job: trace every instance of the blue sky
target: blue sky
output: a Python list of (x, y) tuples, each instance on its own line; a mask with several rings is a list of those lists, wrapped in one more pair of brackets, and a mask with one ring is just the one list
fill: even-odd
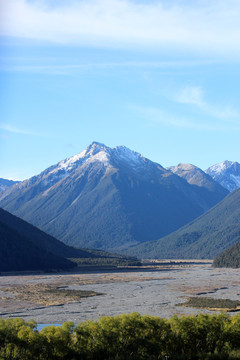
[(40, 172), (49, 166), (84, 149), (93, 141), (98, 141), (110, 146), (124, 145), (165, 166), (175, 165), (181, 162), (194, 164), (204, 169), (214, 164), (225, 160), (240, 161), (240, 25), (240, 2), (235, 0), (216, 1), (152, 0), (87, 0), (64, 1), (26, 0), (0, 0), (0, 44), (1, 48), (0, 63), (0, 156), (1, 166), (0, 177), (23, 180)]

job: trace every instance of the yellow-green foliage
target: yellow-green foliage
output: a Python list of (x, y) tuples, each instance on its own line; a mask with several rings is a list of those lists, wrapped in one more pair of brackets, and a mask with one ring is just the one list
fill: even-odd
[(240, 315), (230, 317), (226, 314), (214, 315), (199, 314), (198, 316), (174, 317), (168, 320), (156, 317), (134, 313), (133, 314), (110, 317), (103, 317), (96, 321), (86, 321), (75, 326), (72, 322), (65, 323), (60, 327), (48, 326), (37, 332), (35, 321), (26, 322), (21, 319), (14, 319), (0, 320), (0, 360), (56, 360), (60, 359), (73, 360), (133, 360), (188, 359), (213, 359), (227, 359), (231, 360), (240, 359)]

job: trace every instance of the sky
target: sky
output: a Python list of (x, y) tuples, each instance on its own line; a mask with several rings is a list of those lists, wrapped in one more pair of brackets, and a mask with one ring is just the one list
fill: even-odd
[(0, 0), (0, 178), (23, 180), (39, 173), (48, 167), (83, 150), (94, 140), (111, 147), (123, 145), (166, 167), (182, 163), (191, 163), (205, 170), (210, 166), (225, 160), (240, 161), (240, 0), (67, 0)]

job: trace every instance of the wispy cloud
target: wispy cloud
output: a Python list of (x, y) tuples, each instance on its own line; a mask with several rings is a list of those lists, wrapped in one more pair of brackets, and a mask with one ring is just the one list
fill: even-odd
[[(91, 62), (87, 63), (69, 64), (54, 64), (42, 65), (40, 64), (36, 65), (30, 63), (38, 61), (36, 59), (28, 59), (28, 65), (23, 65), (9, 64), (5, 59), (5, 64), (0, 65), (0, 69), (4, 71), (37, 73), (62, 75), (73, 74), (80, 72), (84, 72), (89, 70), (100, 69), (132, 68), (147, 69), (162, 69), (166, 74), (166, 71), (175, 71), (184, 68), (192, 68), (200, 66), (211, 65), (217, 61), (209, 60), (190, 61), (185, 60), (171, 61), (173, 60), (165, 61), (123, 61), (101, 62), (101, 61), (93, 63)], [(27, 60), (25, 59), (19, 59), (19, 62)]]
[(180, 103), (193, 105), (203, 112), (213, 117), (240, 125), (240, 113), (236, 110), (230, 106), (224, 106), (223, 104), (219, 105), (215, 105), (208, 102), (205, 98), (204, 90), (198, 86), (186, 86), (177, 91), (174, 95), (174, 100)]
[(130, 109), (148, 121), (159, 124), (169, 127), (183, 129), (187, 129), (207, 131), (219, 132), (240, 131), (240, 123), (230, 123), (230, 125), (228, 121), (219, 121), (219, 119), (213, 119), (205, 118), (207, 119), (202, 118), (201, 120), (194, 118), (189, 118), (186, 116), (178, 115), (180, 116), (172, 115), (167, 111), (160, 108), (154, 107), (145, 107), (137, 105), (131, 105)]
[(10, 36), (51, 41), (57, 43), (70, 43), (94, 46), (119, 47), (146, 46), (156, 48), (171, 48), (172, 50), (205, 51), (209, 54), (218, 53), (227, 55), (240, 54), (239, 42), (240, 38), (240, 25), (239, 20), (240, 2), (235, 0), (186, 1), (173, 0), (168, 2), (161, 0), (157, 1), (139, 2), (131, 0), (83, 0), (52, 2), (41, 0), (30, 1), (24, 0), (0, 0), (1, 16), (1, 22), (0, 31), (3, 36)]
[(203, 91), (200, 87), (194, 86), (196, 87), (190, 86), (189, 86), (182, 88), (180, 92), (176, 94), (176, 100), (181, 103), (189, 104), (193, 104), (198, 106), (200, 107), (204, 106), (203, 95)]
[(44, 136), (44, 135), (34, 132), (30, 130), (22, 129), (18, 128), (18, 127), (6, 124), (0, 124), (0, 129), (1, 129), (7, 132), (19, 134), (35, 136)]

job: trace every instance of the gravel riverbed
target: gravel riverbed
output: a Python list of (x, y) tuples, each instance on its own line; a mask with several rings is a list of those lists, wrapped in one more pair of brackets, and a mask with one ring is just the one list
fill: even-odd
[[(194, 296), (240, 300), (240, 269), (214, 269), (208, 264), (205, 265), (196, 265), (180, 266), (169, 268), (162, 268), (158, 270), (122, 272), (64, 274), (7, 276), (0, 276), (0, 318), (11, 318), (20, 317), (26, 320), (33, 319), (39, 323), (50, 324), (55, 323), (59, 324), (68, 321), (79, 322), (91, 319), (95, 320), (102, 316), (115, 315), (135, 312), (168, 318), (174, 315), (196, 314), (200, 312), (213, 313), (210, 310), (176, 306), (180, 303), (186, 302), (187, 298)], [(37, 297), (32, 295), (35, 290), (41, 288), (46, 288), (47, 285), (60, 289), (88, 291), (102, 294), (87, 297), (83, 297), (76, 300), (59, 299), (58, 303), (41, 304)]]

